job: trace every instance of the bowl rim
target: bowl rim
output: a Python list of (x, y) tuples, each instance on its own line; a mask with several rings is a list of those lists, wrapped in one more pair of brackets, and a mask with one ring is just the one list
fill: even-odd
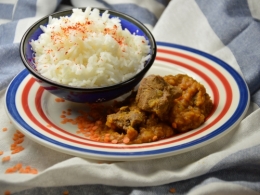
[(132, 77), (128, 79), (125, 81), (112, 85), (101, 87), (83, 87), (71, 86), (54, 81), (46, 77), (45, 77), (33, 69), (26, 61), (24, 48), (26, 43), (25, 41), (32, 30), (37, 25), (46, 19), (48, 23), (48, 19), (50, 16), (55, 17), (55, 15), (59, 15), (59, 14), (68, 12), (68, 14), (64, 14), (57, 17), (69, 15), (71, 12), (72, 14), (73, 9), (82, 9), (83, 11), (88, 7), (76, 7), (69, 9), (60, 11), (49, 14), (41, 18), (32, 24), (26, 31), (22, 37), (19, 48), (20, 52), (20, 56), (24, 65), (34, 77), (56, 87), (76, 91), (94, 92), (101, 91), (107, 91), (112, 89), (116, 89), (129, 83), (131, 83), (135, 80), (143, 77), (146, 73), (151, 67), (152, 66), (155, 59), (156, 58), (157, 48), (156, 42), (154, 37), (150, 30), (141, 22), (133, 17), (127, 14), (114, 10), (95, 7), (89, 7), (92, 9), (90, 10), (97, 9), (102, 13), (106, 11), (108, 11), (109, 15), (115, 16), (116, 17), (120, 17), (132, 23), (142, 30), (147, 38), (149, 39), (149, 43), (151, 51), (150, 52), (151, 57), (149, 59), (145, 67)]

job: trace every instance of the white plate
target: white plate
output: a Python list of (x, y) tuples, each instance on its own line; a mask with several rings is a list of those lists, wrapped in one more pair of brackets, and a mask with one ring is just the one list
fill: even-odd
[(135, 145), (131, 145), (103, 143), (88, 140), (76, 133), (77, 127), (73, 125), (61, 124), (61, 112), (69, 108), (73, 110), (87, 106), (84, 104), (79, 104), (66, 101), (61, 103), (57, 103), (54, 96), (39, 86), (26, 69), (17, 75), (10, 84), (6, 92), (6, 110), (13, 123), (27, 136), (40, 144), (58, 151), (77, 156), (94, 159), (120, 161), (151, 159), (169, 156), (192, 150), (205, 145), (224, 135), (231, 130), (241, 121), (247, 110), (249, 103), (249, 92), (246, 84), (241, 75), (230, 66), (219, 59), (206, 53), (190, 48), (178, 45), (168, 43), (158, 42), (158, 53), (154, 64), (148, 74), (157, 74), (162, 75), (182, 73), (187, 74), (203, 84), (212, 98), (214, 104), (214, 108), (212, 113), (201, 127), (183, 134), (155, 142)]

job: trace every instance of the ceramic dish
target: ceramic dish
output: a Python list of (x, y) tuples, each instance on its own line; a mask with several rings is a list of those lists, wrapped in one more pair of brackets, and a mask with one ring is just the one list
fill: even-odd
[(194, 49), (174, 44), (158, 42), (158, 47), (157, 56), (154, 64), (147, 74), (157, 74), (162, 75), (182, 73), (187, 74), (203, 84), (212, 98), (214, 105), (213, 112), (202, 126), (192, 131), (156, 142), (132, 145), (101, 143), (88, 140), (76, 133), (77, 127), (73, 125), (62, 124), (60, 116), (63, 110), (72, 109), (72, 117), (75, 117), (78, 109), (83, 109), (87, 110), (86, 104), (74, 103), (68, 101), (62, 102), (55, 102), (56, 97), (42, 88), (32, 77), (26, 69), (16, 76), (10, 84), (6, 92), (6, 110), (14, 125), (28, 137), (40, 144), (58, 151), (80, 157), (104, 160), (121, 161), (152, 159), (174, 155), (201, 147), (223, 136), (235, 127), (242, 119), (248, 108), (250, 96), (247, 86), (241, 75), (230, 66), (216, 57)]

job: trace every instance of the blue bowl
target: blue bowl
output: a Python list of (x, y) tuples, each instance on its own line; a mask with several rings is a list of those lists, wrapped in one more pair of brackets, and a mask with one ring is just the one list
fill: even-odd
[[(38, 73), (34, 64), (33, 58), (34, 54), (29, 43), (32, 39), (34, 40), (38, 39), (39, 35), (43, 33), (40, 27), (42, 25), (47, 25), (49, 16), (51, 16), (54, 18), (58, 18), (61, 16), (68, 16), (72, 14), (72, 10), (67, 10), (65, 11), (57, 12), (50, 15), (44, 17), (35, 23), (27, 30), (22, 38), (20, 45), (20, 55), (23, 62), (25, 66), (38, 82), (40, 85), (51, 93), (59, 97), (69, 101), (81, 103), (85, 103), (102, 102), (111, 100), (123, 95), (129, 92), (135, 88), (139, 83), (151, 67), (155, 59), (157, 49), (155, 40), (153, 36), (149, 30), (142, 23), (135, 19), (123, 13), (115, 11), (109, 10), (110, 17), (117, 17), (121, 20), (121, 24), (123, 29), (128, 29), (131, 33), (135, 33), (137, 35), (144, 36), (148, 41), (151, 49), (150, 52), (151, 58), (145, 62), (143, 69), (133, 77), (121, 83), (105, 87), (92, 88), (80, 87), (74, 87), (58, 83), (47, 78)], [(101, 14), (107, 10), (98, 8)], [(81, 8), (79, 9), (85, 10), (85, 8)]]

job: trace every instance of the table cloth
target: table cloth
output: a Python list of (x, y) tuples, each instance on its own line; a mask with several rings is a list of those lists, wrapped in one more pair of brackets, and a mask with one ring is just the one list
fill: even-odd
[[(1, 159), (9, 155), (12, 157), (9, 161), (0, 162), (0, 194), (9, 193), (18, 195), (33, 194), (129, 194), (133, 195), (144, 194), (223, 194), (260, 194), (260, 79), (260, 4), (258, 0), (213, 0), (209, 1), (197, 0), (145, 0), (141, 1), (133, 0), (89, 0), (85, 1), (75, 0), (68, 1), (52, 0), (0, 0), (0, 143)], [(6, 88), (12, 79), (24, 68), (19, 55), (19, 43), (23, 34), (27, 28), (41, 17), (56, 11), (76, 7), (87, 7), (85, 6), (100, 7), (116, 10), (129, 14), (144, 23), (152, 32), (156, 41), (172, 43), (190, 47), (212, 54), (230, 65), (242, 75), (248, 86), (251, 97), (249, 108), (243, 120), (228, 134), (209, 144), (191, 151), (168, 157), (151, 160), (109, 163), (98, 163), (98, 161), (76, 157), (54, 151), (39, 144), (25, 137), (22, 144), (25, 149), (17, 154), (11, 154), (10, 146), (13, 142), (12, 138), (17, 130), (10, 121), (4, 108)], [(38, 170), (38, 174), (5, 173), (6, 169), (13, 166), (20, 162), (25, 166), (30, 166)]]

